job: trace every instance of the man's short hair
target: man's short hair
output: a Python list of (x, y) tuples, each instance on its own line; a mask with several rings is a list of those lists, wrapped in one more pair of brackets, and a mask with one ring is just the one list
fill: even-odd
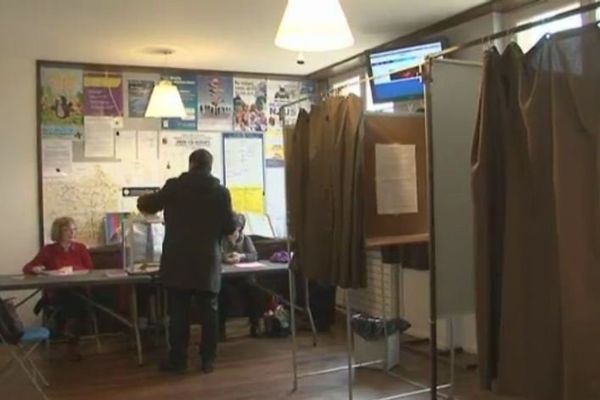
[(190, 154), (189, 159), (189, 164), (190, 170), (211, 172), (212, 168), (213, 156), (208, 150), (204, 149), (197, 149)]

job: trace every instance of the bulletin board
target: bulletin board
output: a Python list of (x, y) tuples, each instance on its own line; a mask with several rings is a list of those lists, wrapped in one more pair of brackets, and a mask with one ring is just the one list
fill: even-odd
[[(296, 77), (178, 69), (37, 61), (37, 110), (40, 243), (48, 243), (51, 222), (59, 216), (72, 216), (78, 225), (78, 238), (89, 246), (105, 245), (104, 220), (107, 213), (134, 212), (138, 195), (158, 190), (166, 180), (187, 170), (189, 153), (198, 148), (208, 149), (214, 156), (213, 174), (227, 186), (225, 176), (232, 166), (240, 166), (240, 161), (224, 149), (227, 138), (240, 134), (260, 140), (260, 146), (266, 146), (263, 136), (269, 136), (269, 143), (282, 141), (282, 128), (277, 111), (280, 103), (295, 100), (313, 87), (314, 83)], [(263, 168), (262, 197), (252, 203), (252, 210), (238, 209), (239, 212), (256, 211), (259, 207), (275, 221), (285, 221), (285, 197), (276, 195), (283, 192), (285, 162), (266, 162), (273, 154), (265, 148), (260, 149), (259, 168)], [(162, 78), (169, 78), (178, 88), (187, 113), (184, 118), (145, 118), (144, 114), (153, 86)], [(239, 200), (247, 193), (232, 188), (233, 203), (244, 206), (249, 202)], [(248, 187), (254, 182), (245, 182), (235, 181), (237, 187)], [(286, 233), (284, 225), (275, 229), (283, 237)]]
[(366, 113), (364, 121), (364, 166), (365, 208), (365, 233), (368, 246), (375, 246), (421, 242), (428, 241), (428, 213), (425, 120), (422, 114), (408, 114), (404, 115)]

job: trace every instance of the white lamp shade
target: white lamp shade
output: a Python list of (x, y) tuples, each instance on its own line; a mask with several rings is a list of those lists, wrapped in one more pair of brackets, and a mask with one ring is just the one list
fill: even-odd
[(301, 52), (307, 52), (330, 51), (350, 47), (355, 43), (345, 15), (338, 0), (289, 0), (275, 39), (276, 46), (284, 49)]
[(179, 92), (176, 86), (167, 80), (162, 80), (157, 84), (155, 85), (152, 91), (148, 105), (145, 113), (145, 117), (164, 118), (183, 118), (187, 115)]

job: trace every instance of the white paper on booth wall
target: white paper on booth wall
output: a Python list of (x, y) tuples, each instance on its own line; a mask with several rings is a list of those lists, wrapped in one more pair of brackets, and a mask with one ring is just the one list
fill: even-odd
[(417, 175), (416, 166), (416, 145), (391, 144), (375, 144), (375, 172), (377, 207), (377, 213), (381, 215), (390, 214), (397, 214), (418, 213)]
[(122, 161), (132, 161), (136, 160), (137, 156), (137, 132), (134, 130), (119, 130), (116, 135), (116, 154), (116, 158)]
[(115, 138), (113, 130), (115, 126), (115, 117), (96, 117), (86, 116), (84, 120), (84, 156), (91, 158), (110, 158), (114, 157), (114, 150)]
[(72, 171), (72, 144), (71, 140), (57, 139), (43, 139), (42, 144), (43, 176), (46, 177), (57, 177), (69, 175)]

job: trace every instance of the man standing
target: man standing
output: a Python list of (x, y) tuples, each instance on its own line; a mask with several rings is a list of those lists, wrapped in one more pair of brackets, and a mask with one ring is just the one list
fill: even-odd
[(161, 190), (155, 193), (141, 196), (138, 200), (138, 208), (141, 212), (152, 214), (164, 209), (165, 233), (160, 270), (161, 282), (167, 290), (168, 310), (170, 318), (169, 331), (170, 352), (168, 358), (160, 364), (161, 371), (182, 372), (187, 368), (187, 351), (190, 333), (190, 318), (191, 300), (195, 296), (202, 314), (202, 341), (200, 346), (201, 368), (206, 374), (213, 371), (216, 354), (218, 334), (218, 301), (217, 296), (220, 289), (221, 261), (220, 240), (235, 231), (235, 223), (229, 191), (211, 174), (212, 164), (212, 156), (206, 149), (194, 150), (189, 157), (189, 171), (176, 178), (169, 179)]

